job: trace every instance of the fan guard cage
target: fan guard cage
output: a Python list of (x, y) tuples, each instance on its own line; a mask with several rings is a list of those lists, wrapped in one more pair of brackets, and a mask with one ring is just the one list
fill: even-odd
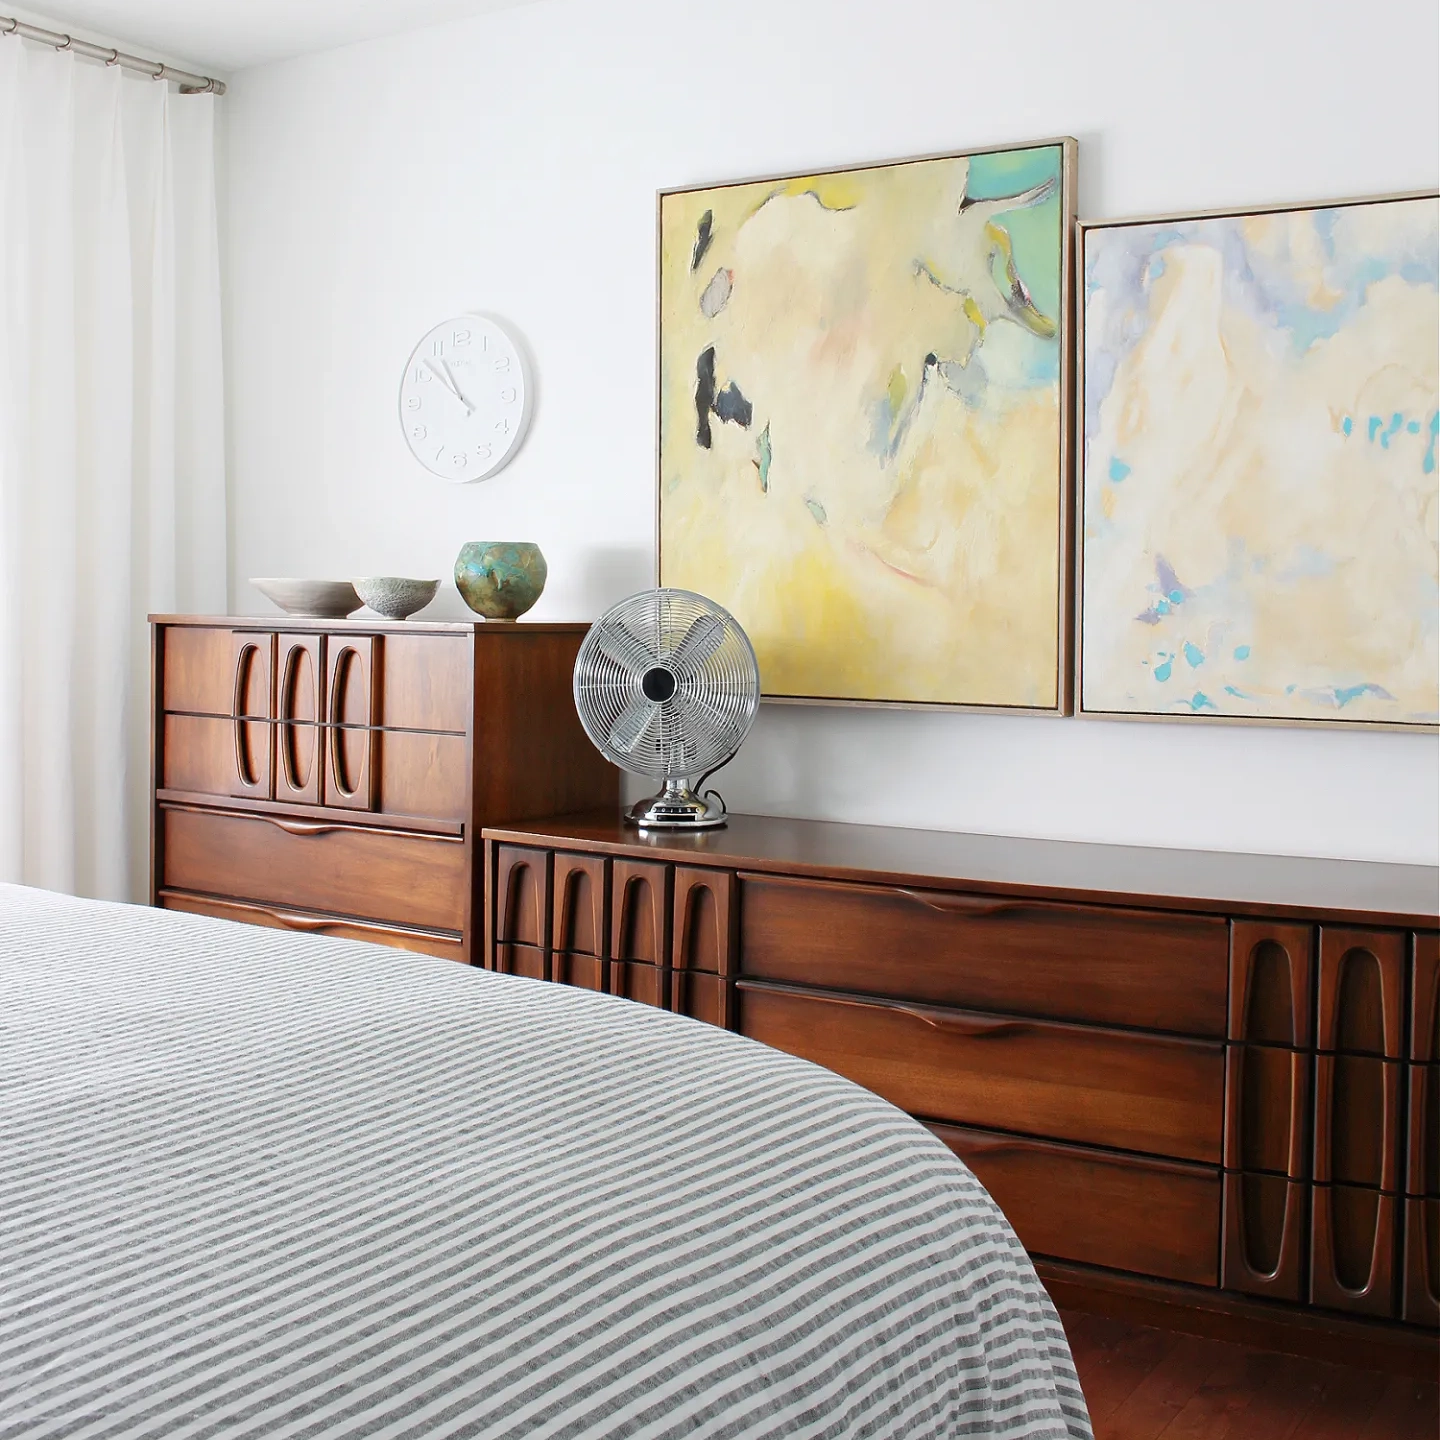
[(701, 778), (732, 759), (753, 722), (759, 699), (759, 672), (754, 651), (742, 627), (722, 606), (694, 592), (662, 588), (638, 593), (614, 605), (590, 628), (577, 653), (573, 689), (578, 714), (589, 738), (611, 763), (632, 772), (667, 781)]

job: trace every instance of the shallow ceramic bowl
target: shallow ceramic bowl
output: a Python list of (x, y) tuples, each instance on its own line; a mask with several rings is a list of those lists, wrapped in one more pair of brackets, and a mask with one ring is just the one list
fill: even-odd
[(390, 619), (402, 620), (422, 609), (434, 599), (440, 584), (439, 579), (427, 580), (398, 577), (369, 577), (353, 580), (353, 586), (360, 599), (371, 609)]
[(529, 542), (476, 542), (465, 543), (457, 558), (454, 575), (456, 586), (469, 608), (488, 619), (514, 620), (534, 606), (543, 591), (548, 573), (546, 562), (538, 546)]
[(361, 607), (361, 601), (351, 581), (320, 580), (289, 578), (251, 578), (250, 583), (269, 599), (287, 613), (297, 617), (330, 619), (343, 618)]

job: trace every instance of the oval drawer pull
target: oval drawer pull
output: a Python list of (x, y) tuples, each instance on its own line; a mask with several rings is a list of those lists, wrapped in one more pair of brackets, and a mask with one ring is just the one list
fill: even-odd
[(1023, 902), (1005, 899), (984, 899), (967, 895), (920, 891), (898, 887), (895, 892), (909, 900), (937, 912), (983, 917), (1030, 908)]

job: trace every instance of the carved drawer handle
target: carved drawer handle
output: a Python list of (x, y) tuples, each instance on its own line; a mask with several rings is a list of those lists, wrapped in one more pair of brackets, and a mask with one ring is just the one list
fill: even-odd
[(337, 824), (319, 821), (290, 820), (267, 814), (258, 816), (290, 834), (305, 836), (335, 832), (348, 828)]
[(1013, 1152), (1032, 1153), (1038, 1148), (1033, 1142), (1009, 1138), (974, 1138), (967, 1136), (962, 1140), (957, 1141), (960, 1155), (977, 1154), (994, 1155)]
[(883, 1007), (919, 1020), (937, 1030), (975, 1039), (997, 1038), (1021, 1032), (1029, 1028), (1028, 1022), (1006, 1019), (992, 1019), (956, 1013), (920, 1009), (898, 1004), (890, 1004)]
[(274, 919), (281, 925), (289, 929), (308, 932), (327, 930), (342, 926), (348, 929), (384, 934), (394, 934), (393, 927), (355, 919), (334, 919), (309, 916), (260, 906), (256, 908)]
[(907, 899), (938, 912), (984, 917), (1027, 908), (1025, 902), (1003, 899), (984, 899), (966, 895), (921, 891), (897, 887), (896, 892)]

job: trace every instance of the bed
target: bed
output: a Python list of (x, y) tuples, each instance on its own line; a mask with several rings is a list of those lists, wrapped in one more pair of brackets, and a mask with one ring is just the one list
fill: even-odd
[(627, 1001), (370, 947), (0, 885), (0, 1436), (567, 1436), (1084, 1437), (1091, 1433), (1061, 1324), (1011, 1228), (967, 1169), (918, 1123), (840, 1077), (732, 1034)]

